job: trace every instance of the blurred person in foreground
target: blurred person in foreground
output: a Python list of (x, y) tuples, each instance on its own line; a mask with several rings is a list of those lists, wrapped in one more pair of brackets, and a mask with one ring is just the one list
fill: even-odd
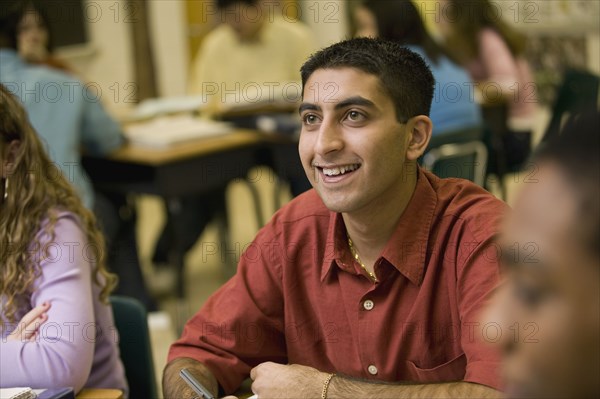
[(502, 328), (500, 344), (504, 354), (503, 364), (507, 395), (512, 398), (536, 397), (579, 398), (600, 397), (600, 156), (599, 123), (600, 113), (596, 112), (571, 121), (563, 130), (563, 134), (544, 145), (532, 160), (536, 166), (533, 183), (524, 185), (514, 205), (514, 210), (504, 225), (501, 241), (506, 280), (499, 290), (484, 320), (499, 323)]
[(419, 54), (425, 61), (431, 70), (436, 81), (430, 116), (434, 127), (432, 133), (432, 142), (434, 146), (450, 142), (474, 140), (481, 140), (483, 123), (479, 106), (474, 100), (472, 93), (472, 81), (465, 69), (454, 62), (444, 48), (437, 43), (429, 34), (415, 5), (412, 0), (365, 0), (353, 11), (357, 27), (357, 36), (379, 37), (390, 40), (394, 40)]
[(78, 79), (67, 69), (58, 69), (47, 50), (51, 39), (46, 12), (49, 4), (31, 0), (0, 0), (0, 82), (21, 100), (36, 131), (45, 145), (49, 156), (81, 197), (85, 206), (94, 211), (107, 241), (108, 253), (107, 263), (113, 272), (118, 273), (120, 284), (116, 289), (117, 293), (137, 298), (150, 310), (156, 310), (156, 304), (146, 289), (138, 258), (134, 219), (127, 220), (120, 215), (134, 215), (134, 210), (123, 195), (103, 193), (95, 190), (91, 180), (82, 166), (82, 149), (90, 155), (105, 156), (122, 146), (125, 141), (118, 123), (106, 112), (100, 100), (86, 84)]
[(428, 115), (435, 85), (433, 77), (422, 57), (394, 42), (368, 38), (356, 38), (332, 45), (310, 56), (302, 68), (303, 101), (299, 109), (303, 124), (298, 151), (306, 174), (314, 188), (286, 204), (258, 234), (239, 261), (237, 272), (187, 323), (180, 339), (171, 346), (163, 380), (165, 398), (190, 398), (193, 394), (178, 374), (185, 366), (213, 392), (233, 393), (248, 375), (253, 379), (252, 390), (261, 398), (365, 398), (496, 397), (500, 388), (498, 354), (483, 342), (482, 332), (475, 325), (498, 281), (499, 269), (494, 244), (499, 221), (507, 206), (477, 185), (463, 179), (440, 179), (415, 164), (430, 141), (432, 124)]
[[(300, 85), (298, 72), (303, 62), (315, 48), (315, 41), (309, 29), (304, 23), (284, 18), (273, 0), (215, 0), (220, 24), (205, 37), (194, 59), (190, 72), (190, 94), (205, 95), (209, 106), (202, 111), (216, 117), (240, 107), (245, 110), (242, 116), (233, 117), (232, 122), (240, 127), (257, 129), (259, 117), (269, 116), (273, 120), (290, 121), (289, 113), (297, 104)], [(224, 186), (202, 195), (184, 197), (168, 204), (180, 215), (175, 219), (170, 213), (167, 223), (158, 240), (152, 259), (160, 276), (169, 262), (169, 250), (179, 244), (184, 253), (191, 249), (208, 224), (219, 211), (223, 211), (226, 203)], [(290, 179), (290, 188), (294, 196), (310, 189), (310, 184), (305, 177)], [(180, 228), (180, 242), (174, 243), (174, 228)]]
[(83, 388), (115, 388), (127, 391), (124, 370), (120, 360), (112, 312), (108, 298), (116, 283), (116, 277), (105, 269), (104, 241), (93, 214), (86, 208), (67, 180), (55, 170), (19, 101), (0, 83), (0, 310), (1, 332), (0, 353), (1, 387), (26, 386), (36, 388), (73, 387), (76, 392)]

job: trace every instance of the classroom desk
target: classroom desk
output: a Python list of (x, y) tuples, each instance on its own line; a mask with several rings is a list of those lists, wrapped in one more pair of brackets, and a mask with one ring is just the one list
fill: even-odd
[(206, 138), (178, 144), (162, 149), (156, 149), (127, 145), (107, 157), (99, 157), (85, 156), (83, 161), (85, 167), (95, 184), (104, 189), (124, 193), (132, 192), (159, 195), (165, 197), (175, 197), (205, 192), (227, 183), (236, 178), (244, 178), (250, 168), (256, 165), (256, 152), (263, 141), (261, 136), (255, 132), (247, 130), (237, 130), (232, 133), (221, 136)]
[[(202, 194), (225, 186), (235, 178), (244, 181), (250, 169), (257, 165), (258, 153), (262, 147), (263, 139), (259, 133), (248, 130), (237, 130), (229, 134), (201, 139), (173, 145), (167, 148), (157, 149), (127, 145), (106, 157), (84, 156), (83, 161), (84, 167), (97, 187), (107, 192), (146, 194), (158, 195), (169, 201), (185, 196)], [(183, 274), (183, 251), (173, 251), (171, 261), (178, 268), (176, 290), (179, 299), (185, 297)], [(258, 222), (262, 225), (263, 221), (258, 194), (252, 190)], [(168, 207), (168, 211), (173, 220), (177, 220), (177, 211)], [(173, 240), (177, 241), (177, 231)], [(226, 229), (226, 214), (224, 225)]]

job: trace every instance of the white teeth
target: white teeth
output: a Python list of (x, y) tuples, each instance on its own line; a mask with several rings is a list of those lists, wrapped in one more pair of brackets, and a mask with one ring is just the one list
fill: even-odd
[(323, 173), (328, 176), (336, 176), (341, 174), (345, 174), (346, 172), (353, 171), (357, 169), (358, 169), (359, 165), (355, 164), (351, 165), (348, 165), (339, 167), (331, 168), (323, 168)]

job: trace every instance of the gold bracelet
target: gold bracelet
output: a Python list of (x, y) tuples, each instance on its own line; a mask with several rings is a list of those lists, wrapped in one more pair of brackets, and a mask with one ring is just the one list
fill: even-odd
[(321, 397), (321, 399), (327, 399), (327, 394), (330, 382), (335, 375), (335, 373), (330, 373), (324, 382)]

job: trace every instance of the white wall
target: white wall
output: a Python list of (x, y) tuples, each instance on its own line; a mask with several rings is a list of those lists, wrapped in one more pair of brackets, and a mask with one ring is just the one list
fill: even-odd
[[(68, 61), (85, 81), (99, 88), (103, 102), (110, 111), (118, 115), (126, 114), (133, 105), (132, 96), (135, 89), (133, 83), (133, 67), (131, 29), (131, 19), (136, 17), (135, 10), (129, 9), (125, 0), (100, 1), (96, 0), (86, 0), (85, 13), (90, 41), (90, 46), (62, 49), (57, 53)], [(185, 94), (188, 61), (185, 26), (185, 2), (180, 0), (154, 0), (149, 2), (149, 14), (159, 94), (165, 96), (181, 95)]]
[(313, 31), (318, 42), (319, 47), (324, 47), (347, 37), (349, 23), (347, 15), (347, 0), (332, 0), (328, 1), (318, 0), (300, 0), (301, 20), (307, 24)]
[(87, 0), (84, 8), (90, 42), (90, 46), (60, 50), (57, 54), (64, 58), (77, 72), (81, 79), (99, 88), (102, 101), (109, 110), (118, 112), (127, 107), (132, 105), (128, 102), (134, 89), (132, 71), (131, 44), (129, 27), (124, 0), (104, 1), (97, 1)]
[(154, 0), (149, 2), (150, 6), (150, 17), (151, 33), (154, 46), (154, 54), (159, 94), (163, 96), (174, 96), (186, 94), (189, 58), (187, 43), (185, 4), (184, 0)]

